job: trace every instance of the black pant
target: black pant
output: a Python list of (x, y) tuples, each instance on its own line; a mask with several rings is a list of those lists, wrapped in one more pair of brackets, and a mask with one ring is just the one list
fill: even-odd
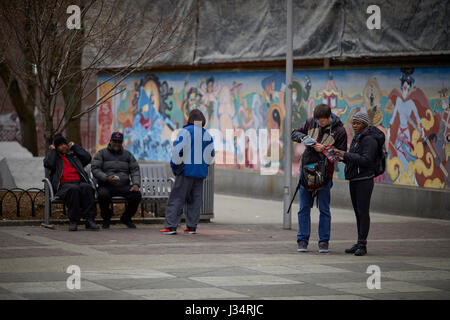
[[(81, 218), (90, 219), (95, 219), (96, 215), (95, 194), (94, 190), (90, 184), (83, 182), (68, 182), (61, 184), (56, 195), (60, 197), (68, 208), (68, 217), (71, 222), (78, 222)], [(82, 208), (82, 211), (79, 209)]]
[(370, 227), (370, 218), (369, 214), (370, 204), (371, 197), (374, 186), (373, 178), (368, 179), (355, 181), (350, 181), (349, 185), (350, 189), (350, 193), (351, 199), (355, 214), (357, 223), (358, 239), (358, 243), (366, 244), (369, 231)]
[(104, 220), (110, 220), (112, 216), (112, 211), (110, 207), (111, 203), (112, 196), (122, 196), (126, 198), (127, 202), (126, 209), (122, 216), (126, 221), (130, 221), (136, 212), (142, 197), (140, 191), (130, 191), (131, 186), (116, 187), (114, 186), (99, 186), (98, 191), (98, 200), (101, 211), (101, 215)]

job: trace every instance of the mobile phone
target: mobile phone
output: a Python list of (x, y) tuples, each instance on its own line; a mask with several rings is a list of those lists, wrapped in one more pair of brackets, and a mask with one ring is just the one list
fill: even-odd
[(316, 141), (309, 136), (308, 136), (306, 137), (302, 140), (302, 143), (307, 146), (312, 146), (316, 144)]

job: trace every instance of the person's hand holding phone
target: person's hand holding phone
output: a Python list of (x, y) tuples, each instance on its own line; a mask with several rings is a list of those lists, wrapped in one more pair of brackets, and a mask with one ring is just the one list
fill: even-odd
[(312, 147), (314, 148), (316, 152), (320, 152), (323, 150), (324, 146), (321, 144), (316, 142)]

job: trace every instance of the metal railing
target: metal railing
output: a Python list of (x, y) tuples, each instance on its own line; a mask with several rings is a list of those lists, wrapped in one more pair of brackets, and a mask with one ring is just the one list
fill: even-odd
[(21, 217), (21, 208), (20, 204), (25, 195), (27, 196), (31, 203), (31, 216), (34, 217), (36, 216), (36, 199), (40, 193), (45, 197), (45, 193), (43, 189), (35, 188), (31, 188), (25, 189), (15, 187), (17, 188), (8, 189), (4, 188), (0, 188), (0, 217), (3, 217), (3, 205), (6, 197), (9, 194), (13, 196), (15, 200), (16, 204), (15, 203), (16, 209), (16, 217)]

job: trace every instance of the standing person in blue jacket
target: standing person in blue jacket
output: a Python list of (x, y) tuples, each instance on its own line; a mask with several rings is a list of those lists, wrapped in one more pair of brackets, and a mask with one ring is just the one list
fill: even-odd
[(194, 109), (189, 114), (187, 123), (180, 132), (177, 138), (174, 142), (171, 164), (172, 171), (176, 177), (167, 203), (165, 217), (165, 228), (159, 231), (169, 236), (177, 233), (177, 228), (180, 222), (183, 208), (187, 202), (186, 225), (184, 232), (195, 235), (198, 222), (200, 218), (200, 209), (202, 204), (203, 188), (203, 181), (206, 177), (208, 173), (208, 167), (213, 162), (214, 156), (214, 147), (213, 140), (210, 134), (203, 128), (206, 122), (204, 115), (200, 110)]

